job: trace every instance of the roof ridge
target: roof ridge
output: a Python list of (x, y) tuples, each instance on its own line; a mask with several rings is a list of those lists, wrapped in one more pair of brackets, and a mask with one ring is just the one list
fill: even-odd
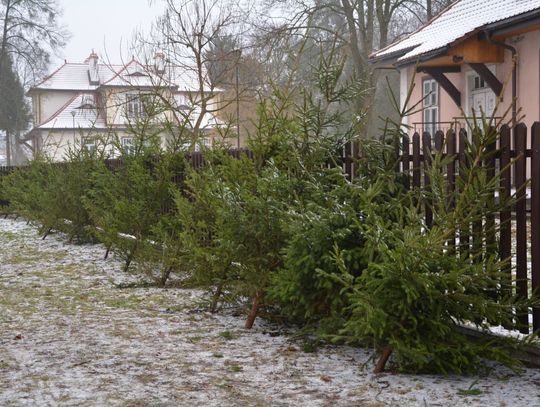
[(48, 80), (64, 67), (67, 65), (67, 61), (65, 60), (63, 61), (65, 62), (54, 71), (50, 74), (48, 75), (40, 81), (33, 85), (31, 88), (32, 89), (42, 85), (42, 84)]
[[(368, 58), (372, 58), (376, 57), (376, 55), (381, 53), (388, 49), (397, 45), (419, 32), (423, 30), (427, 27), (431, 25), (443, 15), (445, 14), (452, 8), (457, 4), (464, 0), (458, 0), (453, 2), (447, 6), (442, 10), (430, 19), (430, 20), (419, 27), (414, 31), (401, 38), (370, 54)], [(415, 48), (422, 44), (417, 44), (419, 45), (412, 46), (409, 48)]]

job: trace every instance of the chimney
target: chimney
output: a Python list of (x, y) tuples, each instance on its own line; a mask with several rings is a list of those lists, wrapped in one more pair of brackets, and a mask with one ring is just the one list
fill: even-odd
[(99, 77), (98, 56), (92, 49), (92, 52), (88, 58), (87, 60), (88, 64), (88, 73), (90, 85), (99, 85), (100, 82)]
[(159, 51), (155, 53), (154, 60), (154, 68), (156, 73), (159, 74), (164, 74), (165, 72), (165, 55), (163, 52)]

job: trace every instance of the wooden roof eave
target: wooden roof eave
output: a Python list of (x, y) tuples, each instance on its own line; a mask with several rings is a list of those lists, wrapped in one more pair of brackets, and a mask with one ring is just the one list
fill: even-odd
[(445, 57), (447, 56), (448, 47), (447, 46), (425, 53), (415, 57), (403, 60), (396, 60), (394, 66), (399, 69), (409, 66), (414, 65), (418, 65), (418, 66), (426, 64), (438, 58)]
[(489, 24), (484, 27), (484, 30), (490, 33), (495, 40), (503, 40), (509, 37), (540, 29), (540, 8), (530, 12), (519, 15), (512, 18)]

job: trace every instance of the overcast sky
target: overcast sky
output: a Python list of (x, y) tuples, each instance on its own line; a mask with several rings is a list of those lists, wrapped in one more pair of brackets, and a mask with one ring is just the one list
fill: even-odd
[(125, 59), (131, 59), (128, 45), (133, 33), (137, 28), (148, 29), (157, 16), (163, 12), (164, 8), (163, 2), (159, 0), (155, 1), (150, 6), (148, 0), (58, 0), (63, 9), (63, 15), (62, 19), (72, 36), (67, 45), (61, 53), (59, 60), (54, 61), (53, 65), (59, 65), (65, 58), (69, 62), (83, 62), (93, 49), (101, 56), (108, 55), (111, 63), (120, 63), (121, 56)]

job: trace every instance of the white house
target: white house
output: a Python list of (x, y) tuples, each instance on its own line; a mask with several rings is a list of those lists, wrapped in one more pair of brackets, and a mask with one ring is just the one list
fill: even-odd
[[(148, 117), (146, 98), (152, 96), (166, 102), (168, 108), (151, 119), (192, 128), (200, 117), (199, 129), (205, 136), (204, 142), (211, 143), (213, 132), (221, 123), (217, 117), (210, 113), (202, 115), (197, 103), (201, 96), (208, 97), (211, 110), (215, 110), (219, 105), (219, 92), (205, 85), (202, 94), (194, 71), (167, 65), (163, 54), (157, 53), (152, 65), (144, 65), (134, 59), (123, 65), (111, 65), (100, 63), (97, 55), (93, 51), (84, 63), (65, 63), (45, 78), (30, 88), (27, 94), (32, 99), (34, 123), (32, 128), (25, 137), (26, 144), (30, 144), (34, 151), (44, 154), (56, 161), (64, 160), (70, 146), (85, 145), (89, 149), (95, 148), (98, 135), (114, 135), (127, 149), (132, 145), (134, 137), (129, 128), (140, 119)], [(168, 135), (162, 133), (160, 137), (162, 146), (166, 145)]]

